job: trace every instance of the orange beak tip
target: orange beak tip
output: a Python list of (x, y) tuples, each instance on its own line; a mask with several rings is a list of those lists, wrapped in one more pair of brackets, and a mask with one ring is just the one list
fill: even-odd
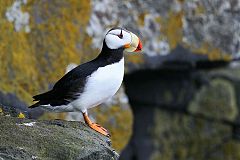
[(142, 44), (140, 40), (139, 41), (137, 48), (134, 52), (138, 52), (142, 51)]

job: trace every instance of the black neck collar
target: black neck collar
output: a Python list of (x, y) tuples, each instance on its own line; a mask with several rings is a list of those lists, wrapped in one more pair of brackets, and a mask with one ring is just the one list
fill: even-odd
[(123, 47), (116, 49), (112, 49), (108, 48), (108, 45), (107, 47), (106, 43), (104, 39), (103, 44), (102, 50), (96, 59), (102, 60), (107, 62), (107, 64), (110, 64), (118, 62), (123, 58), (123, 52), (124, 48)]

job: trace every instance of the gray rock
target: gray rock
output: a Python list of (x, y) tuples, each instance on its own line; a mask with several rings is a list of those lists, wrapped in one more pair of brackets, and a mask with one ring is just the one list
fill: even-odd
[(190, 103), (189, 108), (189, 112), (196, 114), (200, 114), (209, 117), (213, 117), (217, 119), (220, 119), (230, 121), (235, 121), (236, 118), (238, 114), (238, 111), (235, 89), (233, 84), (226, 80), (218, 78), (219, 79), (214, 79), (210, 81), (208, 85), (202, 87), (196, 95), (194, 99)]
[(240, 127), (239, 126), (240, 118), (239, 105), (240, 89), (239, 68), (223, 67), (225, 68), (211, 67), (211, 69), (195, 69), (180, 66), (184, 63), (176, 63), (179, 67), (166, 68), (161, 64), (165, 63), (158, 63), (155, 68), (139, 70), (125, 76), (125, 89), (128, 96), (134, 116), (133, 130), (133, 134), (130, 141), (121, 154), (120, 159), (125, 160), (135, 159), (140, 160), (150, 159), (155, 160), (171, 160), (176, 159), (181, 160), (192, 159), (196, 160), (209, 159), (216, 159), (220, 160), (231, 159), (240, 159), (239, 154)]
[(111, 160), (118, 159), (118, 155), (109, 145), (109, 139), (92, 130), (82, 122), (70, 122), (58, 120), (46, 121), (39, 121), (27, 119), (19, 119), (12, 117), (0, 116), (0, 126), (1, 130), (0, 135), (0, 159), (7, 159), (11, 160), (18, 159), (59, 159), (72, 159), (85, 160), (83, 159), (92, 160)]

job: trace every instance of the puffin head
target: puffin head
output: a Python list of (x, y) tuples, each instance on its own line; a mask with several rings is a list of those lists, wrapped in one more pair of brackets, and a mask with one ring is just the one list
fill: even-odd
[(105, 37), (105, 42), (108, 48), (111, 49), (117, 49), (122, 48), (126, 51), (129, 52), (138, 52), (142, 50), (142, 44), (139, 38), (133, 33), (125, 29), (117, 27), (118, 28), (113, 28), (108, 31)]

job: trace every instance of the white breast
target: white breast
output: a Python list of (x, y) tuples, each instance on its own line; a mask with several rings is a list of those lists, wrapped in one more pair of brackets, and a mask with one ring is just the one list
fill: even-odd
[(75, 109), (79, 111), (86, 112), (86, 109), (97, 106), (98, 105), (102, 103), (115, 94), (120, 87), (123, 79), (124, 73), (124, 58), (123, 58), (117, 63), (116, 63), (102, 67), (99, 68), (89, 76), (85, 87), (84, 91), (77, 100), (73, 101), (71, 104)]

